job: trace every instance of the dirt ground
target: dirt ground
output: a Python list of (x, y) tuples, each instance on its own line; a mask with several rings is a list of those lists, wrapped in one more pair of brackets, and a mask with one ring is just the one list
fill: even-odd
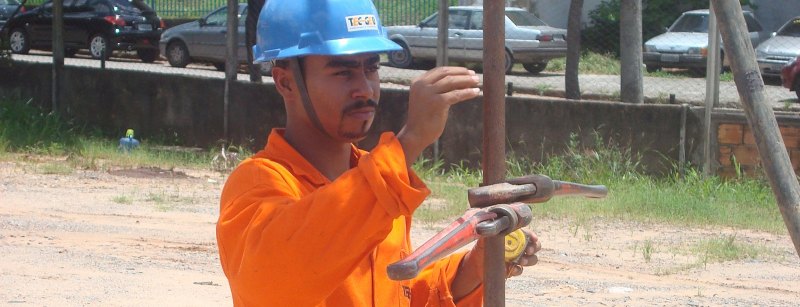
[[(210, 171), (145, 169), (102, 171), (81, 170), (54, 172), (50, 166), (65, 162), (57, 160), (44, 162), (0, 162), (0, 299), (0, 306), (232, 306), (227, 282), (221, 270), (215, 242), (215, 225), (218, 209), (218, 198), (226, 177)], [(561, 306), (565, 305), (712, 306), (720, 305), (749, 306), (796, 306), (800, 300), (800, 263), (788, 236), (732, 229), (710, 228), (689, 229), (667, 225), (626, 223), (600, 220), (589, 221), (545, 220), (535, 218), (531, 228), (539, 234), (543, 243), (539, 264), (507, 282), (507, 306)], [(703, 239), (731, 238), (764, 251), (754, 259), (723, 262), (703, 261), (702, 253), (686, 252)], [(415, 245), (434, 235), (435, 227), (414, 227)]]

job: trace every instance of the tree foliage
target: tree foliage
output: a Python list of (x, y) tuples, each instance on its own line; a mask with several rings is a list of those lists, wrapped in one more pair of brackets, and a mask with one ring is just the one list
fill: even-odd
[[(582, 40), (586, 47), (596, 52), (613, 54), (618, 57), (620, 48), (619, 40), (620, 34), (620, 6), (621, 0), (610, 0), (603, 2), (594, 10), (589, 13), (590, 26), (582, 31)], [(664, 32), (683, 12), (698, 9), (709, 9), (709, 0), (642, 0), (642, 22), (643, 40), (645, 41)], [(758, 8), (748, 0), (739, 0), (742, 5), (747, 5), (754, 9)]]

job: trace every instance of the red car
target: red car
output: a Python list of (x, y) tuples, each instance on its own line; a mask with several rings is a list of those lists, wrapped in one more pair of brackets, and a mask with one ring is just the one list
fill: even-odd
[(800, 98), (800, 55), (798, 57), (790, 61), (782, 68), (781, 75), (783, 87), (790, 89), (790, 91), (795, 91), (796, 94), (799, 100)]

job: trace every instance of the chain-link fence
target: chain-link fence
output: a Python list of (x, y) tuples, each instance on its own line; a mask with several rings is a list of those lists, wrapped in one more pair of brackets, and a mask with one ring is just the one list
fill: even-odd
[[(227, 13), (226, 0), (63, 0), (64, 9), (66, 65), (76, 65), (196, 75), (218, 78), (224, 77)], [(709, 2), (705, 0), (643, 0), (642, 5), (642, 67), (644, 100), (651, 103), (669, 103), (672, 95), (678, 103), (703, 104), (706, 94), (706, 62), (709, 57), (708, 38)], [(510, 92), (551, 96), (564, 96), (567, 44), (566, 30), (572, 1), (552, 0), (508, 0), (506, 35), (508, 67), (507, 81), (513, 86)], [(381, 74), (384, 80), (402, 86), (436, 64), (439, 0), (373, 0), (391, 38), (403, 46), (405, 50), (386, 55)], [(582, 99), (620, 100), (620, 49), (620, 22), (621, 0), (585, 1), (581, 16), (579, 75), (578, 79)], [(796, 1), (750, 1), (744, 1), (748, 28), (766, 83), (766, 96), (777, 108), (794, 106), (795, 94), (781, 86), (780, 69), (800, 53), (800, 21), (794, 14), (800, 15), (800, 4)], [(483, 32), (480, 1), (448, 0), (450, 6), (448, 22), (448, 60), (451, 65), (464, 65), (481, 72)], [(52, 13), (45, 0), (31, 0), (26, 3), (27, 13), (8, 21), (3, 41), (15, 54), (16, 60), (50, 62), (49, 44), (37, 44), (52, 41), (52, 32), (46, 31), (48, 19), (35, 19)], [(724, 51), (719, 98), (721, 106), (737, 106), (739, 100)], [(75, 14), (85, 14), (89, 10), (101, 21), (114, 25), (108, 33), (86, 31), (81, 35), (73, 34)], [(238, 60), (244, 65), (247, 61), (245, 38), (246, 1), (240, 0)], [(241, 66), (239, 80), (248, 80), (246, 68)], [(144, 21), (126, 19), (128, 14), (143, 17)], [(165, 29), (184, 22), (180, 28)], [(40, 9), (42, 14), (30, 14)]]

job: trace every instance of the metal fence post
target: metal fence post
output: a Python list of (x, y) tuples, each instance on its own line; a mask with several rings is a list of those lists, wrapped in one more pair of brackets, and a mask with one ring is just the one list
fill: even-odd
[[(505, 176), (505, 139), (505, 52), (504, 1), (485, 1), (483, 5), (484, 9), (484, 31), (493, 34), (484, 37), (483, 45), (484, 51), (483, 57), (484, 75), (483, 124), (483, 184), (487, 185), (503, 181)], [(493, 236), (485, 239), (484, 268), (484, 306), (498, 307), (505, 306), (505, 283), (506, 271), (504, 259), (504, 236)]]

